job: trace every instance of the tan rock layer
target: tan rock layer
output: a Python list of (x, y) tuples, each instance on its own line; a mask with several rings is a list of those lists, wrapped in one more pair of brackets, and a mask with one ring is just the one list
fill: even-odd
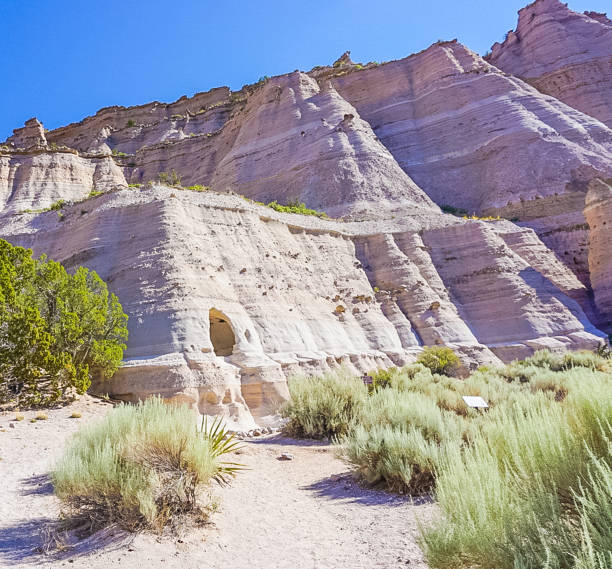
[(612, 233), (612, 180), (593, 180), (590, 185), (586, 200), (585, 215), (590, 227), (589, 248), (588, 260), (595, 303), (600, 314), (602, 328), (612, 334), (612, 257), (611, 253)]

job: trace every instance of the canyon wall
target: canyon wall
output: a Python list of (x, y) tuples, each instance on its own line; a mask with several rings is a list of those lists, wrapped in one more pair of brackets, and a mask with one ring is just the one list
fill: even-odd
[(537, 0), (520, 11), (517, 29), (508, 33), (504, 41), (493, 45), (488, 61), (500, 69), (524, 79), (543, 93), (550, 95), (574, 108), (593, 116), (612, 129), (612, 22), (604, 14), (593, 12), (577, 13), (570, 10), (567, 5), (557, 0)]
[[(612, 331), (611, 203), (612, 131), (605, 114), (610, 95), (606, 62), (610, 22), (600, 14), (578, 15), (554, 0), (539, 0), (521, 11), (518, 30), (484, 59), (456, 41), (438, 42), (418, 54), (382, 64), (355, 64), (347, 52), (335, 64), (264, 79), (235, 92), (222, 87), (168, 104), (155, 102), (135, 107), (108, 107), (79, 122), (49, 132), (34, 118), (0, 145), (0, 237), (61, 261), (69, 267), (84, 265), (96, 269), (119, 297), (129, 317), (130, 336), (123, 366), (111, 381), (96, 378), (93, 389), (132, 401), (154, 393), (186, 402), (204, 414), (224, 414), (236, 427), (274, 422), (278, 404), (288, 396), (286, 378), (295, 373), (317, 373), (342, 366), (358, 373), (413, 361), (424, 345), (449, 345), (463, 357), (463, 373), (479, 365), (506, 362), (545, 347), (555, 350), (594, 348)], [(302, 202), (334, 219), (282, 213), (254, 202)], [(560, 94), (552, 91), (554, 73), (565, 77)], [(472, 214), (493, 216), (493, 220), (470, 219)]]
[[(505, 244), (502, 224), (460, 220), (437, 212), (424, 221), (412, 219), (345, 223), (276, 212), (231, 195), (195, 192), (158, 186), (146, 189), (120, 189), (65, 208), (61, 220), (54, 211), (6, 216), (2, 225), (2, 236), (12, 242), (47, 254), (71, 268), (83, 264), (96, 270), (119, 295), (129, 319), (130, 338), (124, 365), (112, 380), (96, 380), (94, 389), (131, 401), (155, 392), (188, 403), (204, 414), (223, 414), (236, 426), (246, 427), (273, 421), (277, 405), (287, 397), (286, 377), (293, 374), (319, 372), (344, 366), (357, 372), (414, 361), (423, 345), (449, 345), (461, 355), (466, 368), (524, 357), (538, 348), (566, 349), (593, 348), (604, 338), (563, 287), (572, 282), (570, 271), (560, 268), (556, 285)], [(215, 328), (221, 320), (230, 325), (222, 344), (230, 337), (230, 355), (219, 355), (220, 345), (215, 346)]]

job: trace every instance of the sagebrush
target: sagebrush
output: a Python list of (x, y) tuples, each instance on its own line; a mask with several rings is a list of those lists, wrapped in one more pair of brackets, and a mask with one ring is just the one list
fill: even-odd
[(193, 411), (184, 406), (167, 405), (159, 398), (152, 398), (136, 405), (121, 405), (111, 411), (101, 423), (86, 427), (74, 435), (70, 445), (52, 475), (55, 492), (62, 502), (67, 522), (88, 534), (113, 524), (129, 531), (148, 529), (159, 531), (187, 514), (205, 515), (205, 510), (198, 503), (198, 493), (210, 480), (225, 482), (236, 473), (240, 465), (220, 462), (221, 456), (236, 449), (236, 444), (218, 420), (211, 427), (197, 430)]
[[(585, 351), (557, 355), (542, 350), (531, 357), (499, 368), (481, 368), (463, 380), (431, 372), (440, 367), (420, 364), (369, 373), (373, 382), (368, 388), (345, 374), (335, 384), (331, 375), (325, 377), (321, 387), (316, 378), (297, 381), (293, 388), (302, 404), (287, 413), (294, 433), (303, 433), (303, 425), (326, 425), (325, 409), (333, 409), (334, 424), (343, 424), (338, 439), (341, 453), (365, 482), (403, 493), (416, 494), (433, 492), (444, 514), (441, 521), (423, 531), (423, 546), (430, 566), (438, 568), (529, 569), (603, 569), (612, 567), (612, 363), (607, 352), (594, 353)], [(487, 413), (468, 408), (461, 396), (465, 395), (480, 395), (490, 404)], [(349, 413), (338, 413), (352, 397), (357, 401)], [(355, 387), (353, 396), (346, 390)]]

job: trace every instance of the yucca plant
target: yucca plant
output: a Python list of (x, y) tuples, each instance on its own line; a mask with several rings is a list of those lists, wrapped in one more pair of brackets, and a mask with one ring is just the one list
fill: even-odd
[[(229, 433), (221, 417), (215, 417), (209, 427), (208, 416), (204, 415), (202, 418), (200, 433), (209, 443), (212, 456), (216, 459), (223, 455), (239, 450), (242, 446), (233, 433)], [(221, 485), (227, 485), (236, 475), (240, 471), (246, 469), (244, 465), (236, 462), (221, 462), (217, 461), (217, 471), (211, 478)]]

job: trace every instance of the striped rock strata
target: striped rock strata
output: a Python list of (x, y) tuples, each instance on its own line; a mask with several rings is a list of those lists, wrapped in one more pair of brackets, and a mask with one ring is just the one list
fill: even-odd
[[(286, 377), (294, 373), (318, 372), (344, 365), (357, 372), (412, 361), (424, 345), (449, 345), (461, 353), (466, 368), (525, 356), (540, 348), (562, 349), (593, 348), (605, 337), (593, 324), (610, 331), (612, 319), (609, 217), (612, 170), (612, 131), (604, 123), (540, 91), (453, 41), (439, 43), (404, 60), (359, 66), (346, 54), (334, 65), (267, 79), (233, 93), (223, 87), (169, 104), (155, 103), (130, 108), (109, 107), (82, 121), (47, 133), (34, 118), (0, 146), (0, 236), (74, 266), (81, 264), (95, 268), (117, 294), (130, 317), (130, 338), (124, 366), (110, 382), (96, 380), (95, 389), (132, 400), (154, 393), (185, 401), (205, 414), (221, 413), (240, 426), (271, 422), (279, 403), (287, 397)], [(279, 213), (234, 194), (261, 201), (300, 201), (342, 219), (333, 220)], [(519, 220), (487, 223), (442, 214), (440, 204)], [(568, 22), (554, 2), (538, 0), (535, 21), (547, 21), (546, 6), (561, 27)], [(160, 174), (188, 185), (213, 186), (215, 191), (197, 192), (155, 185)], [(45, 211), (60, 200), (68, 201), (60, 211)], [(584, 21), (607, 24), (605, 18), (590, 16)]]
[(513, 224), (465, 221), (443, 214), (389, 221), (344, 223), (275, 212), (233, 196), (156, 187), (148, 189), (114, 191), (65, 208), (62, 221), (54, 212), (5, 216), (1, 228), (2, 237), (64, 262), (69, 267), (84, 264), (96, 270), (118, 294), (129, 317), (130, 338), (125, 364), (111, 381), (96, 381), (95, 390), (133, 401), (154, 392), (189, 403), (202, 414), (223, 414), (238, 427), (273, 422), (277, 405), (287, 397), (286, 377), (292, 374), (319, 372), (343, 366), (358, 372), (413, 361), (423, 345), (450, 345), (461, 354), (466, 366), (507, 361), (546, 346), (557, 350), (595, 347), (603, 338), (564, 288), (575, 286), (567, 269), (556, 267), (556, 283), (528, 263), (503, 240)]
[(612, 22), (603, 14), (592, 12), (581, 14), (572, 11), (558, 0), (537, 0), (520, 11), (517, 29), (508, 33), (504, 42), (494, 44), (488, 61), (500, 69), (524, 79), (539, 90), (564, 102), (570, 106), (594, 117), (612, 129)]

